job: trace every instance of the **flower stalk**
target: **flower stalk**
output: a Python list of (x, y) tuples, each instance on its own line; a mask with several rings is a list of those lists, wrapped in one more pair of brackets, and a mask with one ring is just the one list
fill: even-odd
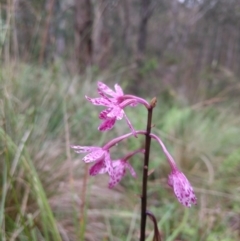
[(140, 241), (144, 241), (145, 239), (146, 220), (147, 200), (147, 185), (148, 173), (149, 159), (150, 153), (151, 139), (150, 132), (151, 134), (152, 120), (153, 108), (154, 108), (156, 104), (156, 100), (153, 102), (152, 100), (151, 103), (150, 107), (148, 110), (147, 125), (146, 129), (145, 146), (144, 164), (143, 168), (142, 185), (141, 205), (141, 212), (140, 237)]

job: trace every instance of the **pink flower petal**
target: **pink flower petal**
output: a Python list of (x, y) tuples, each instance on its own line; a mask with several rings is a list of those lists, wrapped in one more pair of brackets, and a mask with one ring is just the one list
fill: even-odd
[(100, 147), (99, 149), (92, 152), (84, 157), (83, 160), (86, 164), (87, 163), (95, 161), (99, 161), (102, 158), (104, 157), (105, 151), (104, 149), (103, 151)]
[(111, 110), (113, 109), (109, 108), (107, 109), (106, 109), (100, 112), (99, 117), (101, 119), (106, 119), (109, 117), (107, 116), (110, 111), (111, 113)]
[(136, 132), (132, 125), (130, 121), (124, 112), (124, 116), (130, 129), (131, 129), (131, 131), (135, 137), (137, 137)]
[(131, 165), (127, 162), (126, 162), (125, 166), (126, 164), (126, 168), (128, 168), (132, 176), (135, 178), (137, 177), (137, 175), (135, 171)]
[(99, 97), (101, 98), (91, 98), (87, 96), (85, 96), (86, 99), (94, 105), (98, 105), (105, 106), (109, 107), (112, 106), (111, 102), (105, 98)]
[(124, 113), (123, 109), (120, 108), (116, 106), (117, 107), (112, 108), (112, 110), (106, 115), (110, 118), (112, 118), (116, 117), (118, 119), (116, 120), (121, 120), (123, 118), (124, 114)]
[(98, 86), (99, 90), (113, 97), (117, 97), (116, 93), (106, 85), (104, 83), (100, 82), (98, 82)]
[(109, 151), (108, 153), (106, 150), (105, 155), (105, 159), (104, 163), (105, 161), (105, 166), (107, 171), (110, 176), (113, 175), (114, 171), (111, 158), (110, 157)]
[(99, 161), (96, 163), (90, 168), (89, 173), (91, 176), (94, 176), (98, 174), (103, 174), (107, 172), (107, 170), (105, 164), (103, 160), (102, 160), (100, 161)]
[(105, 99), (111, 103), (114, 102), (111, 100), (115, 98), (108, 97), (103, 91), (101, 91), (103, 90), (98, 87), (97, 89), (100, 96), (101, 96)]
[(76, 153), (80, 153), (91, 152), (102, 148), (99, 147), (93, 146), (83, 146), (75, 145), (71, 145), (70, 147), (75, 150)]
[(196, 198), (193, 189), (191, 185), (183, 173), (177, 170), (173, 170), (169, 176), (168, 181), (169, 186), (172, 187), (177, 198), (180, 203), (187, 207), (191, 207), (192, 204), (196, 204), (197, 199)]
[(111, 175), (110, 176), (109, 184), (109, 188), (112, 188), (116, 186), (121, 180), (124, 176), (126, 172), (125, 166), (123, 162), (124, 161), (120, 161), (118, 167), (114, 169), (114, 173)]
[(102, 131), (106, 131), (112, 129), (116, 121), (116, 118), (108, 118), (104, 120), (98, 128), (98, 130)]
[(117, 161), (113, 161), (114, 172), (110, 177), (109, 184), (109, 188), (112, 188), (116, 186), (122, 179), (125, 176), (126, 172), (126, 168), (128, 168), (133, 177), (136, 177), (136, 174), (134, 170), (130, 164), (127, 161), (123, 160), (115, 160)]
[(115, 160), (112, 162), (113, 168), (118, 168), (119, 165), (121, 165), (121, 160), (119, 159), (120, 160)]
[(117, 96), (123, 96), (124, 94), (122, 88), (117, 84), (115, 84), (115, 89)]

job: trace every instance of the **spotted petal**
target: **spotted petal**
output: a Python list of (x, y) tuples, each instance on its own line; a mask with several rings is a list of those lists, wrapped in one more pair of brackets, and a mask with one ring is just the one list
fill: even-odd
[(136, 178), (137, 176), (135, 171), (131, 165), (130, 165), (127, 161), (125, 165), (126, 167), (127, 168), (128, 168), (132, 176)]
[(133, 177), (136, 177), (136, 173), (130, 164), (125, 160), (115, 160), (117, 161), (113, 161), (114, 172), (113, 175), (110, 176), (109, 184), (109, 188), (112, 188), (116, 186), (121, 180), (125, 175), (126, 173), (126, 169), (129, 169), (130, 172)]
[(98, 128), (98, 130), (102, 131), (106, 131), (112, 129), (116, 121), (116, 120), (115, 116), (114, 118), (108, 118), (104, 120)]
[(109, 108), (107, 109), (106, 109), (100, 112), (99, 117), (99, 119), (106, 119), (109, 117), (107, 116), (110, 111), (111, 113), (111, 110), (113, 109)]
[(102, 160), (100, 159), (104, 158), (104, 155), (106, 151), (101, 148), (99, 148), (99, 149), (92, 152), (85, 156), (83, 159), (84, 162), (87, 163)]
[(92, 166), (89, 171), (89, 174), (92, 176), (94, 176), (98, 174), (103, 174), (107, 172), (107, 168), (106, 168), (104, 160), (101, 160), (99, 161)]
[(169, 186), (173, 188), (175, 194), (179, 202), (183, 205), (187, 207), (191, 207), (192, 204), (196, 204), (197, 199), (196, 198), (193, 189), (191, 185), (183, 173), (177, 170), (173, 170), (169, 176), (168, 181)]
[(104, 93), (113, 97), (117, 97), (117, 94), (115, 92), (102, 82), (98, 82), (98, 87), (100, 91), (104, 92)]
[(106, 150), (105, 156), (105, 160), (104, 163), (105, 161), (106, 170), (110, 176), (112, 176), (114, 172), (111, 158), (110, 157), (109, 151), (108, 153)]
[(121, 120), (123, 117), (124, 113), (123, 109), (122, 109), (117, 106), (113, 108), (112, 109), (107, 115), (109, 118), (114, 118), (114, 117), (118, 119), (116, 120)]
[(85, 96), (86, 99), (94, 105), (106, 106), (108, 107), (112, 106), (111, 102), (107, 99), (102, 97), (98, 98), (91, 98), (87, 96)]
[(71, 145), (70, 147), (75, 150), (76, 153), (80, 153), (91, 152), (102, 148), (99, 147), (93, 146), (83, 146), (75, 145)]
[(115, 169), (114, 167), (114, 172), (111, 176), (110, 174), (109, 184), (109, 188), (112, 188), (116, 186), (121, 180), (124, 176), (126, 172), (125, 165), (124, 166), (124, 161), (120, 160), (116, 160), (118, 161), (115, 161), (113, 165), (114, 165)]

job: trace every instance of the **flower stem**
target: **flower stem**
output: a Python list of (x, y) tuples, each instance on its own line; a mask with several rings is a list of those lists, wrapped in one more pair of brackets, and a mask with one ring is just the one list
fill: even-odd
[(146, 220), (147, 196), (147, 189), (148, 169), (149, 159), (150, 151), (151, 139), (150, 132), (151, 134), (152, 117), (153, 105), (150, 106), (152, 107), (148, 109), (148, 115), (146, 132), (145, 143), (145, 147), (144, 164), (143, 169), (142, 186), (141, 205), (141, 222), (140, 231), (141, 229), (140, 236), (140, 241), (144, 241), (145, 239)]
[(139, 103), (143, 104), (147, 109), (149, 109), (153, 108), (146, 100), (137, 96), (131, 95), (124, 95), (124, 99), (131, 99), (135, 100)]
[(136, 154), (141, 152), (142, 153), (143, 153), (144, 155), (145, 151), (143, 148), (139, 148), (141, 149), (138, 149), (129, 153), (122, 158), (122, 160), (125, 160), (126, 161)]
[(162, 149), (164, 153), (167, 158), (167, 160), (172, 168), (172, 169), (176, 169), (176, 164), (173, 158), (169, 152), (168, 151), (161, 139), (159, 137), (152, 133), (150, 133), (150, 136), (157, 141), (158, 141), (158, 142), (162, 148)]
[(110, 149), (110, 148), (123, 140), (135, 134), (139, 134), (146, 135), (147, 132), (143, 130), (137, 130), (139, 131), (135, 131), (135, 133), (133, 133), (131, 132), (126, 134), (113, 139), (104, 145), (102, 148), (106, 150)]

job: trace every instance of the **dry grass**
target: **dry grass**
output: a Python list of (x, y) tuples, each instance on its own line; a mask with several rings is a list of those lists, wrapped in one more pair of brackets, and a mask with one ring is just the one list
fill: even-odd
[[(131, 159), (138, 173), (138, 180), (133, 180), (128, 174), (120, 185), (113, 190), (107, 189), (107, 176), (88, 177), (86, 167), (81, 161), (81, 157), (69, 150), (69, 144), (101, 145), (114, 136), (128, 132), (126, 123), (120, 121), (114, 130), (103, 135), (97, 132), (98, 120), (98, 110), (85, 101), (84, 95), (96, 96), (94, 80), (88, 77), (71, 78), (60, 71), (54, 71), (21, 64), (13, 66), (9, 65), (1, 69), (0, 78), (1, 147), (0, 151), (1, 189), (0, 223), (1, 231), (1, 240), (44, 240), (48, 241), (67, 240), (82, 240), (91, 241), (108, 240), (112, 241), (125, 240), (129, 241), (139, 239), (139, 200), (142, 158), (138, 157)], [(154, 116), (154, 132), (161, 136), (181, 168), (193, 183), (198, 199), (198, 206), (188, 210), (178, 204), (167, 184), (168, 167), (158, 146), (154, 143), (151, 149), (151, 167), (153, 171), (149, 178), (149, 208), (156, 216), (159, 221), (159, 227), (166, 241), (176, 240), (207, 241), (223, 240), (228, 241), (238, 240), (240, 236), (239, 215), (240, 207), (239, 180), (240, 138), (240, 120), (235, 109), (225, 107), (226, 103), (212, 105), (199, 109), (183, 107), (177, 103), (170, 105), (160, 98)], [(140, 107), (126, 111), (137, 129), (145, 129), (145, 111)], [(122, 153), (140, 146), (144, 140), (132, 138), (113, 149), (113, 155), (122, 157)], [(149, 223), (147, 229), (150, 238), (153, 227)]]

